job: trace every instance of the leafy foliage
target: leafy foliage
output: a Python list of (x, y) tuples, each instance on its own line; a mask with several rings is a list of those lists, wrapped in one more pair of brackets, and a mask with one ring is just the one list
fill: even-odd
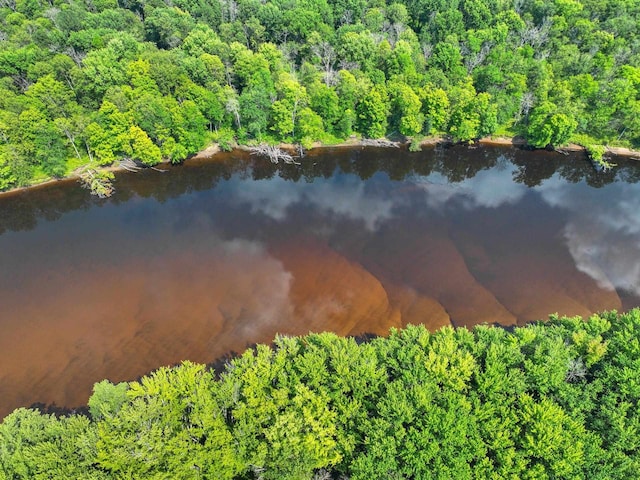
[(415, 139), (427, 134), (446, 134), (459, 141), (471, 141), (498, 131), (525, 135), (533, 147), (560, 146), (575, 135), (591, 137), (592, 144), (640, 147), (640, 44), (637, 35), (640, 11), (633, 2), (573, 0), (544, 0), (528, 2), (409, 0), (390, 2), (355, 0), (310, 1), (248, 0), (178, 0), (166, 2), (94, 0), (90, 2), (7, 0), (0, 4), (0, 190), (28, 184), (37, 176), (61, 177), (81, 163), (107, 165), (126, 157), (150, 166), (162, 160), (178, 163), (220, 137), (226, 146), (249, 141), (293, 141), (309, 145), (324, 138), (344, 139), (353, 134), (376, 138), (396, 133)]

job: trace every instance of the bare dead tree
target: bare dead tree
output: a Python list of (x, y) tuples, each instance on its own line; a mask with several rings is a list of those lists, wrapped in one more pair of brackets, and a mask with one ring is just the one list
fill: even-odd
[(64, 53), (70, 57), (76, 64), (79, 68), (80, 67), (82, 66), (82, 62), (86, 55), (84, 52), (76, 50), (75, 48), (71, 47), (67, 49), (66, 49)]
[(627, 64), (629, 60), (632, 55), (632, 49), (627, 46), (623, 46), (625, 47), (617, 48), (613, 55), (616, 66)]
[(293, 164), (300, 165), (293, 156), (280, 148), (276, 146), (272, 146), (267, 144), (262, 143), (258, 145), (250, 148), (250, 153), (253, 155), (257, 155), (269, 158), (271, 162), (277, 164), (281, 161), (287, 164)]
[(331, 474), (328, 470), (324, 469), (320, 469), (315, 472), (312, 478), (312, 480), (329, 480), (333, 479)]
[(521, 32), (519, 46), (528, 45), (534, 48), (534, 51), (538, 52), (541, 47), (546, 44), (548, 40), (552, 23), (552, 19), (548, 17), (545, 17), (540, 25), (536, 26), (529, 22), (527, 22), (525, 29)]
[[(130, 158), (124, 158), (118, 161), (118, 167), (130, 172), (134, 173), (138, 173), (145, 167), (139, 163), (135, 161)], [(148, 168), (155, 171), (162, 173), (166, 173), (168, 171), (151, 166), (145, 168)]]
[(360, 66), (359, 62), (352, 61), (348, 61), (343, 59), (339, 62), (340, 69), (351, 71), (351, 70), (355, 70), (360, 68)]
[(400, 22), (393, 23), (386, 20), (383, 24), (382, 31), (387, 34), (387, 39), (392, 47), (394, 47), (401, 34), (406, 30), (406, 25)]
[(570, 359), (568, 363), (568, 367), (567, 372), (565, 379), (568, 383), (574, 383), (584, 379), (587, 373), (587, 369), (581, 357), (576, 359)]
[(233, 115), (237, 126), (239, 130), (241, 128), (240, 107), (238, 97), (232, 96), (227, 99), (225, 106), (225, 110)]
[(53, 7), (48, 9), (43, 13), (43, 17), (48, 18), (58, 30), (60, 28), (57, 22), (57, 17), (61, 10), (57, 7)]
[(22, 74), (13, 75), (12, 78), (15, 85), (19, 88), (21, 92), (25, 92), (32, 83), (26, 76), (26, 73), (20, 73)]
[(0, 0), (0, 8), (8, 8), (15, 12), (16, 8), (16, 1), (14, 0)]
[(223, 21), (228, 21), (230, 24), (236, 20), (238, 12), (238, 6), (235, 0), (220, 0), (222, 8), (222, 17)]
[(296, 156), (299, 158), (303, 158), (305, 155), (305, 149), (302, 144), (297, 144), (296, 147), (298, 155)]
[(353, 15), (354, 17), (352, 10), (348, 9), (346, 9), (340, 19), (341, 25), (348, 25), (352, 23), (353, 23)]
[(493, 46), (493, 42), (483, 42), (481, 49), (477, 53), (473, 54), (465, 44), (461, 44), (461, 50), (464, 57), (465, 58), (464, 63), (468, 74), (471, 74), (474, 69), (483, 63), (486, 58), (490, 52)]
[(285, 40), (278, 48), (281, 53), (289, 66), (290, 72), (294, 76), (296, 73), (296, 58), (299, 52), (298, 46), (294, 43), (290, 42), (288, 44)]
[(375, 45), (378, 46), (382, 41), (387, 39), (385, 35), (382, 33), (374, 32), (376, 33), (370, 33), (370, 37), (372, 38)]
[(530, 111), (533, 107), (535, 100), (534, 94), (531, 92), (527, 92), (522, 95), (519, 110), (515, 117), (516, 123), (517, 123), (522, 119), (527, 118)]
[(74, 130), (73, 125), (69, 119), (65, 118), (56, 118), (54, 122), (55, 127), (66, 136), (76, 155), (78, 159), (82, 158), (77, 147), (76, 142), (76, 134)]
[(421, 43), (421, 47), (424, 59), (427, 60), (430, 58), (433, 52), (433, 45), (425, 43)]
[(374, 147), (395, 148), (399, 148), (399, 143), (391, 141), (384, 139), (364, 139), (361, 141), (361, 145), (366, 146)]
[(333, 47), (328, 41), (323, 41), (318, 44), (312, 46), (311, 49), (312, 53), (318, 58), (322, 66), (324, 73), (324, 78), (326, 86), (331, 86), (335, 78), (335, 74), (334, 67), (337, 56)]

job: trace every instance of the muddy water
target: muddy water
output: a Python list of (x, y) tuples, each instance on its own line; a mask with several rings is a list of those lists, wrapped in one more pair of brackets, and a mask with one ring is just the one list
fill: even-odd
[(640, 167), (620, 161), (616, 172), (597, 175), (583, 158), (496, 148), (452, 148), (412, 154), (397, 150), (338, 149), (306, 157), (300, 166), (278, 167), (240, 152), (171, 169), (117, 177), (117, 195), (107, 201), (93, 198), (72, 182), (0, 199), (0, 417), (15, 408), (38, 402), (70, 407), (85, 404), (93, 383), (106, 377), (113, 381), (131, 380), (155, 368), (187, 359), (208, 363), (231, 351), (241, 351), (254, 342), (270, 342), (276, 333), (293, 334), (330, 330), (341, 334), (386, 333), (389, 328), (420, 322), (434, 329), (443, 325), (472, 325), (483, 322), (511, 325), (545, 317), (550, 313), (587, 315), (602, 309), (627, 309), (640, 304)]

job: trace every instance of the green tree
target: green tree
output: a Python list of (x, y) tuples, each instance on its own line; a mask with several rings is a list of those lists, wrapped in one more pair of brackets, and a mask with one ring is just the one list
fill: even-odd
[(497, 106), (495, 102), (488, 93), (479, 93), (475, 98), (473, 107), (479, 116), (478, 137), (484, 137), (493, 134), (498, 126), (497, 113)]
[(107, 47), (97, 50), (90, 51), (82, 61), (82, 70), (75, 70), (74, 82), (85, 106), (94, 107), (101, 104), (102, 98), (109, 88), (126, 84), (126, 67), (123, 60), (128, 57), (133, 56), (138, 47), (137, 41), (130, 36), (117, 40), (112, 40)]
[(422, 112), (425, 118), (425, 127), (424, 129), (426, 133), (431, 133), (435, 131), (441, 131), (445, 129), (447, 124), (450, 105), (448, 95), (443, 89), (437, 88), (432, 85), (428, 85), (419, 90), (419, 97), (422, 103)]
[(50, 74), (40, 78), (25, 91), (25, 95), (32, 105), (35, 108), (46, 114), (49, 121), (58, 117), (68, 117), (72, 115), (74, 111), (80, 110), (75, 100), (72, 90), (61, 82), (58, 81)]
[(298, 134), (297, 132), (298, 139), (303, 146), (309, 147), (315, 141), (321, 140), (325, 133), (322, 118), (310, 108), (306, 107), (300, 111), (298, 118)]
[(339, 38), (337, 50), (338, 58), (344, 62), (352, 68), (359, 68), (363, 70), (368, 70), (372, 67), (375, 60), (376, 47), (373, 39), (370, 33), (366, 31), (359, 33), (348, 31)]
[(210, 374), (206, 372), (204, 366), (186, 362), (174, 369), (161, 369), (137, 382), (131, 383), (127, 392), (127, 399), (114, 416), (106, 417), (98, 423), (97, 460), (101, 466), (113, 476), (146, 477), (170, 476), (176, 478), (216, 477), (222, 479), (232, 479), (239, 473), (241, 468), (223, 410), (217, 404)]
[(129, 113), (123, 113), (111, 102), (105, 101), (100, 108), (96, 117), (96, 121), (91, 122), (86, 129), (86, 133), (87, 149), (91, 158), (95, 157), (100, 165), (109, 165), (119, 157), (126, 154), (131, 155), (129, 140), (130, 129), (133, 125), (133, 116)]
[(386, 92), (374, 86), (358, 103), (356, 107), (357, 123), (357, 130), (365, 136), (369, 138), (382, 138), (386, 133), (387, 128), (388, 102)]
[(278, 134), (280, 138), (284, 138), (297, 137), (296, 128), (297, 118), (300, 110), (308, 104), (308, 95), (305, 87), (301, 85), (287, 74), (281, 74), (280, 78), (276, 85), (278, 92), (278, 99), (272, 105), (271, 110), (272, 130)]
[[(174, 127), (174, 137), (185, 149), (188, 155), (198, 152), (204, 147), (206, 134), (206, 121), (195, 102), (190, 100), (186, 100), (172, 109), (172, 118)], [(185, 159), (173, 157), (173, 161), (180, 161)]]
[(317, 113), (321, 118), (324, 124), (324, 128), (328, 131), (333, 131), (335, 125), (341, 116), (339, 98), (334, 89), (321, 82), (315, 82), (308, 87), (309, 97), (309, 105), (313, 111)]
[(557, 113), (557, 109), (555, 105), (550, 102), (544, 102), (537, 107), (531, 113), (527, 130), (527, 137), (530, 144), (536, 147), (542, 148), (550, 145), (559, 146), (567, 142), (577, 127), (577, 122), (571, 116), (561, 113)]
[(403, 135), (411, 137), (416, 135), (422, 131), (424, 121), (424, 117), (421, 111), (422, 104), (418, 96), (409, 85), (398, 82), (394, 82), (389, 85), (389, 90), (391, 102), (391, 124), (392, 128), (397, 128), (399, 132)]
[(97, 421), (106, 417), (112, 417), (117, 414), (122, 406), (127, 400), (126, 394), (129, 387), (127, 383), (112, 384), (109, 380), (104, 380), (93, 385), (93, 393), (88, 402), (89, 410), (93, 419)]
[(10, 146), (6, 145), (0, 145), (0, 190), (8, 189), (17, 183), (18, 179), (13, 170), (11, 160), (15, 154)]
[(95, 456), (95, 427), (86, 417), (78, 415), (58, 419), (52, 415), (43, 415), (36, 411), (21, 408), (16, 410), (4, 419), (0, 427), (0, 475), (8, 479), (82, 478), (93, 479), (106, 479), (106, 476), (94, 468)]
[(181, 10), (176, 7), (171, 8), (155, 8), (146, 16), (144, 24), (147, 39), (153, 42), (161, 48), (173, 48), (179, 45), (194, 27), (195, 23), (190, 14)]
[(220, 127), (225, 113), (224, 106), (221, 100), (222, 94), (222, 88), (217, 86), (213, 88), (206, 88), (191, 82), (184, 82), (176, 91), (176, 97), (181, 100), (184, 99), (193, 101), (196, 105), (207, 123), (210, 131)]
[(466, 70), (462, 64), (462, 56), (459, 47), (450, 42), (441, 42), (434, 47), (433, 52), (428, 62), (429, 66), (441, 70), (452, 83), (456, 83), (463, 80), (466, 74)]
[(128, 136), (124, 139), (123, 148), (124, 154), (148, 166), (153, 166), (161, 161), (161, 154), (160, 150), (140, 127), (133, 125), (129, 129)]
[(279, 348), (275, 351), (260, 345), (256, 353), (248, 352), (232, 362), (233, 367), (223, 379), (220, 391), (237, 394), (224, 396), (224, 407), (230, 410), (234, 419), (233, 436), (246, 469), (259, 473), (266, 479), (289, 478), (309, 478), (314, 470), (333, 465), (340, 460), (336, 442), (336, 413), (329, 408), (329, 398), (327, 394), (297, 382), (292, 383), (288, 380), (287, 367), (296, 354), (298, 340), (281, 339)]
[(45, 174), (59, 177), (64, 175), (66, 167), (67, 151), (62, 138), (52, 122), (48, 121), (40, 111), (30, 108), (21, 113), (18, 118), (20, 126), (18, 130), (21, 141), (18, 145), (17, 152), (26, 159), (41, 168)]
[(479, 112), (475, 109), (474, 101), (477, 96), (472, 84), (468, 83), (466, 84), (452, 88), (449, 97), (451, 105), (449, 120), (448, 131), (456, 141), (469, 141), (479, 137), (480, 117)]

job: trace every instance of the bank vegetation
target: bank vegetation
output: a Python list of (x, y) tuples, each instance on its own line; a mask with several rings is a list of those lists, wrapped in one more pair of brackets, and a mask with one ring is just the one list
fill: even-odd
[(118, 478), (231, 479), (507, 479), (632, 479), (640, 469), (640, 309), (621, 314), (610, 312), (584, 319), (552, 317), (549, 321), (508, 330), (501, 327), (445, 328), (432, 334), (420, 325), (392, 331), (388, 337), (362, 342), (326, 333), (297, 337), (277, 337), (272, 346), (260, 345), (227, 362), (220, 373), (189, 362), (155, 371), (136, 382), (113, 384), (106, 380), (96, 384), (86, 413), (59, 417), (20, 407), (0, 423), (0, 479), (71, 478), (98, 479)]
[(27, 185), (43, 179), (63, 177), (78, 169), (87, 184), (109, 193), (108, 176), (96, 171), (125, 159), (140, 165), (153, 165), (161, 161), (180, 162), (215, 141), (225, 150), (236, 144), (334, 143), (350, 138), (406, 138), (418, 149), (423, 136), (441, 134), (465, 142), (492, 134), (521, 135), (534, 147), (557, 146), (571, 140), (586, 146), (598, 162), (603, 144), (640, 148), (640, 42), (637, 26), (640, 22), (640, 6), (633, 0), (542, 0), (538, 1), (472, 0), (171, 0), (1, 0), (0, 5), (0, 190)]

